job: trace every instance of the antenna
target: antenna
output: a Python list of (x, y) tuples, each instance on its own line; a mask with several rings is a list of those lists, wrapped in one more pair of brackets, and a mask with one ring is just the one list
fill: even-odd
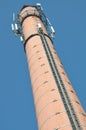
[(55, 33), (55, 31), (52, 25), (51, 28), (51, 32), (54, 33)]
[(47, 21), (50, 26), (51, 26), (51, 24), (48, 18), (46, 18)]
[(37, 3), (36, 5), (39, 10), (40, 8), (43, 12), (43, 9), (40, 3)]
[(41, 4), (39, 3), (36, 4), (37, 7), (41, 7)]
[(38, 28), (41, 28), (42, 27), (40, 23), (38, 23)]
[(15, 35), (16, 36), (20, 35), (18, 36), (20, 36), (20, 41), (23, 42), (24, 42), (24, 36), (20, 26), (19, 25), (17, 19), (16, 21), (16, 16), (14, 12), (13, 11), (12, 17), (13, 23), (11, 24), (11, 28), (13, 32)]
[(18, 26), (15, 22), (15, 30), (18, 30)]
[(24, 40), (22, 36), (20, 36), (20, 41), (23, 42), (24, 42)]
[(55, 36), (55, 31), (52, 25), (50, 28), (50, 34), (51, 38), (53, 38), (54, 40)]
[(13, 23), (15, 20), (15, 13), (13, 11)]
[(11, 28), (13, 32), (15, 29), (13, 24), (11, 24)]
[[(40, 3), (37, 3), (36, 6), (38, 10), (41, 15), (42, 22), (43, 22), (49, 35), (50, 35), (51, 39), (54, 39), (55, 37), (55, 31), (52, 25), (49, 20), (45, 15), (43, 11), (43, 9)], [(38, 24), (38, 28), (41, 28), (40, 24)]]

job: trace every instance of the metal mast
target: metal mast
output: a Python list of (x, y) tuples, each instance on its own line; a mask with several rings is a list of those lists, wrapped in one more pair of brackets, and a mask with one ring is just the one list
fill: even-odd
[[(11, 25), (12, 27), (12, 31), (13, 31), (15, 35), (20, 35), (20, 38), (22, 42), (23, 40), (25, 51), (27, 56), (28, 66), (29, 67), (33, 93), (37, 117), (39, 130), (86, 130), (86, 115), (81, 105), (77, 96), (76, 95), (64, 69), (54, 48), (52, 42), (55, 37), (55, 31), (49, 20), (45, 15), (42, 8), (41, 4), (37, 3), (36, 6), (24, 6), (20, 11), (17, 18), (16, 22), (14, 21), (15, 22)], [(13, 15), (13, 20), (14, 18), (14, 13)]]

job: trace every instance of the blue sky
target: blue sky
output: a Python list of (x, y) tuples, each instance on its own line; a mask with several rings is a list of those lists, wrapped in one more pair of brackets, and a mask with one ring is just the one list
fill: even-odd
[(12, 22), (12, 13), (14, 12), (17, 14), (24, 4), (32, 5), (38, 2), (40, 2), (42, 5), (44, 9), (46, 15), (50, 20), (56, 31), (56, 37), (54, 41), (54, 45), (59, 56), (69, 77), (80, 100), (82, 105), (86, 112), (86, 57), (86, 0), (46, 0), (48, 1), (43, 0), (37, 1), (39, 0), (33, 0), (33, 2), (30, 0), (15, 1), (7, 0), (9, 1), (1, 0), (0, 3), (0, 130), (37, 130), (37, 124), (35, 114), (34, 104), (33, 99), (30, 80), (28, 70), (26, 58), (23, 47), (23, 44), (20, 42), (18, 37), (16, 38), (12, 32), (10, 26)]

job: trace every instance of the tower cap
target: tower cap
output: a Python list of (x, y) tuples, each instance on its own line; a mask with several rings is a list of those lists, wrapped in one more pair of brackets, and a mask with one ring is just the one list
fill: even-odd
[(35, 7), (36, 9), (36, 6), (29, 5), (25, 5), (21, 8), (20, 13), (24, 8), (31, 7)]

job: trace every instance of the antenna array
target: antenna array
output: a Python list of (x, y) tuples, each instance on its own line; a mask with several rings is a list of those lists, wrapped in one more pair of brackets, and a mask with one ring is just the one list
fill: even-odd
[[(37, 3), (35, 7), (36, 7), (36, 8), (40, 14), (40, 17), (45, 26), (46, 29), (48, 34), (52, 40), (55, 38), (55, 31), (49, 20), (45, 15), (43, 11), (43, 9), (40, 3)], [(20, 16), (18, 14), (17, 18), (13, 12), (13, 23), (11, 24), (11, 28), (13, 32), (15, 35), (16, 36), (20, 36), (20, 41), (24, 43), (25, 41), (21, 26), (21, 22), (20, 22), (18, 17)]]

